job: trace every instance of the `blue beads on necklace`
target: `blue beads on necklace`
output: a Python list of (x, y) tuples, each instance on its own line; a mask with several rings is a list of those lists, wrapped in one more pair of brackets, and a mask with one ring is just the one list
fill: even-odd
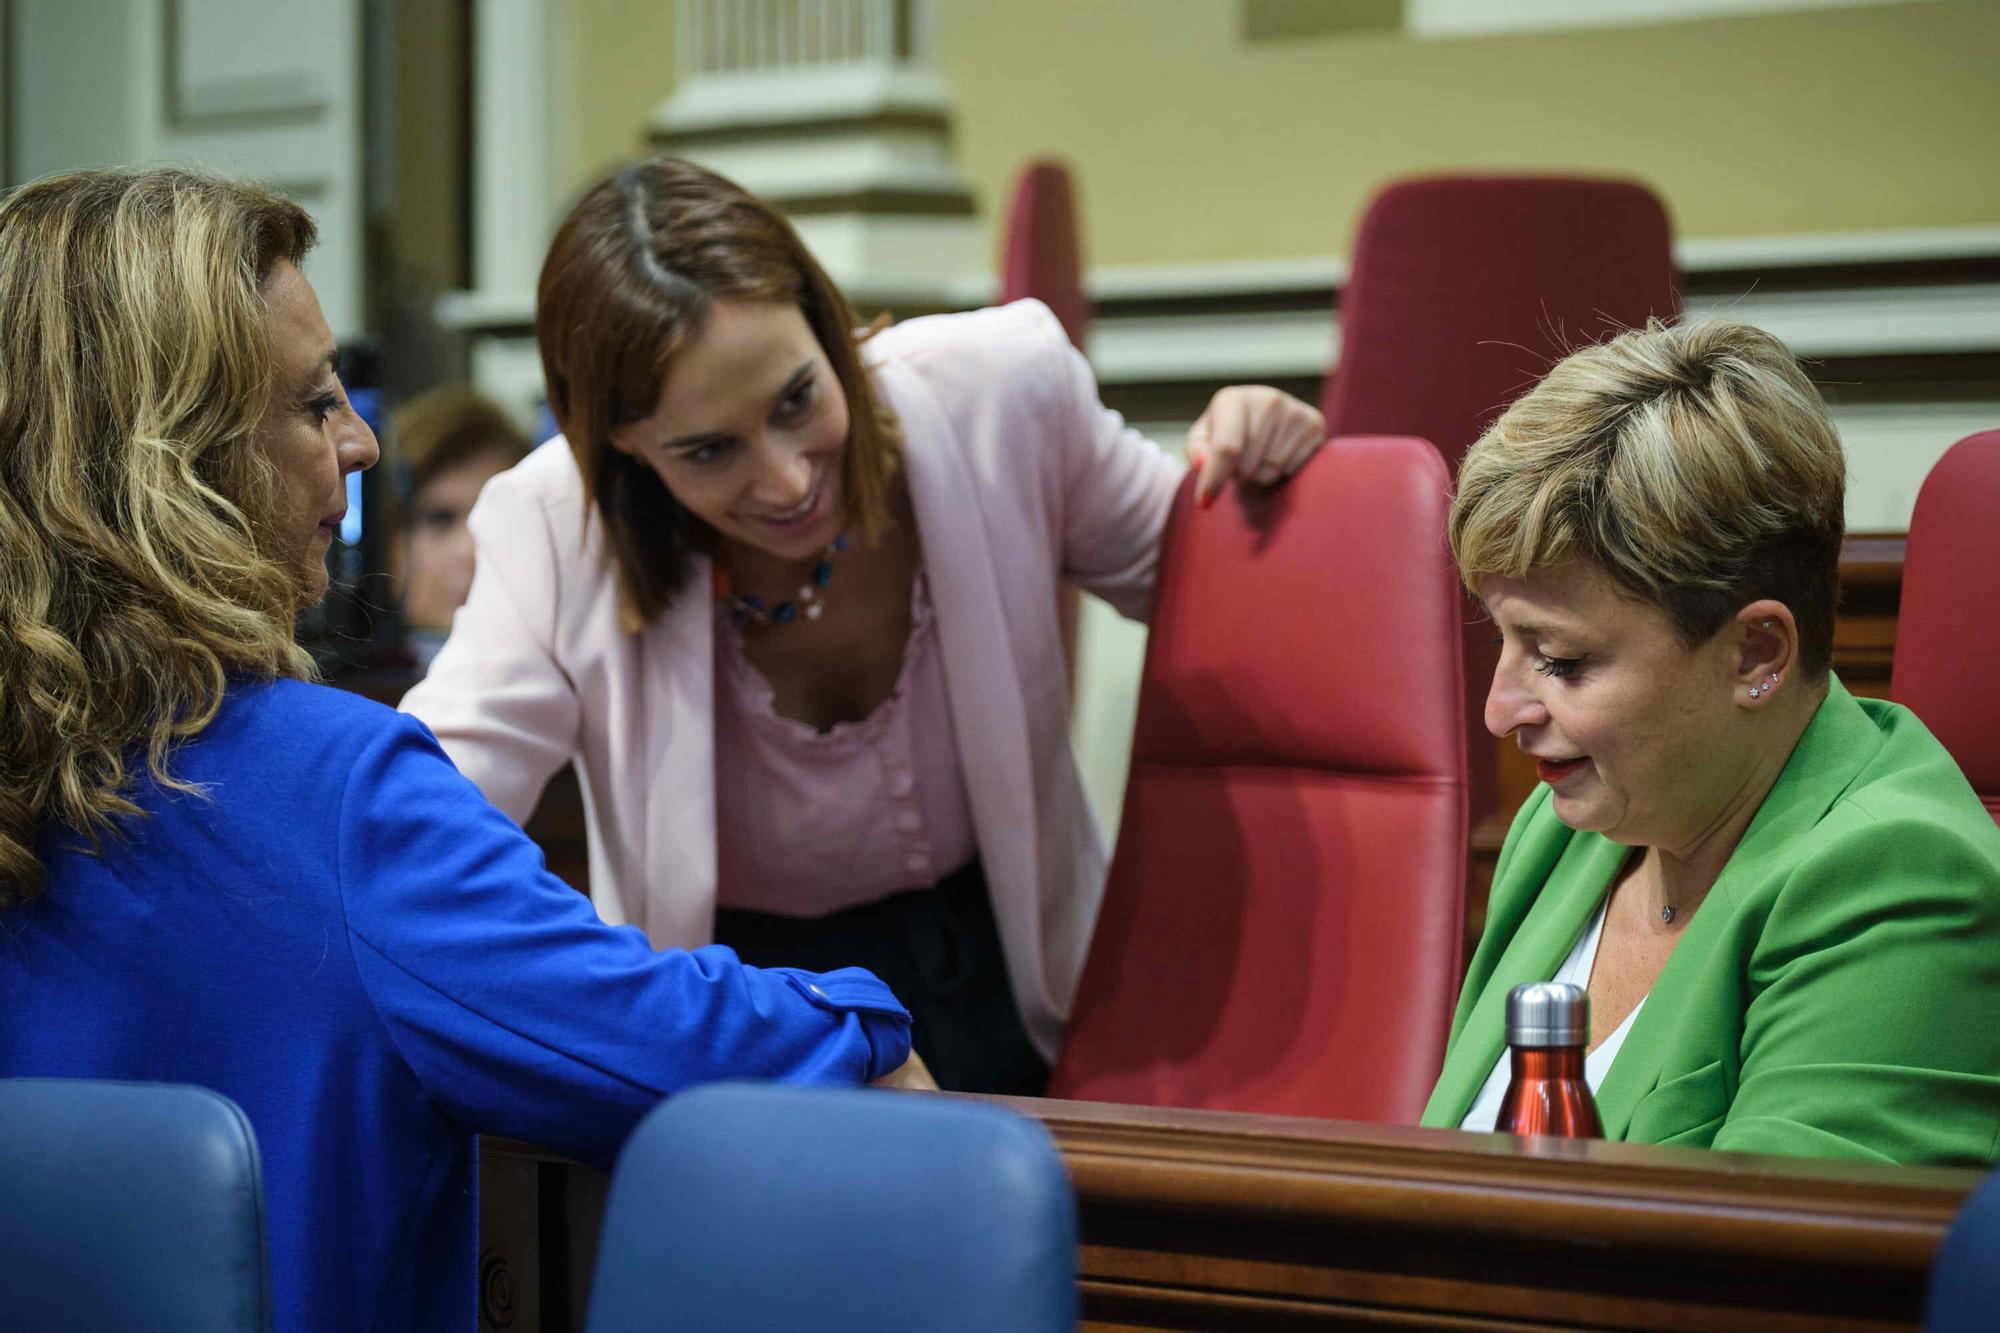
[(824, 611), (823, 591), (831, 584), (834, 557), (847, 549), (848, 539), (844, 532), (834, 539), (815, 562), (805, 583), (794, 597), (766, 606), (764, 599), (755, 595), (740, 595), (731, 597), (731, 615), (740, 628), (750, 624), (787, 624), (799, 619), (817, 620)]

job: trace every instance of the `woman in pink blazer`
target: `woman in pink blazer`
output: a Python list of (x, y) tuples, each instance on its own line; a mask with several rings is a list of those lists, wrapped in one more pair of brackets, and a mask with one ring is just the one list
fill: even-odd
[[(592, 897), (605, 919), (641, 926), (657, 947), (731, 943), (749, 963), (808, 965), (833, 957), (877, 971), (913, 1009), (917, 1050), (948, 1089), (1037, 1093), (1056, 1051), (1100, 901), (1108, 857), (1069, 750), (1069, 693), (1058, 617), (1057, 584), (1066, 577), (1136, 619), (1148, 614), (1159, 541), (1180, 468), (1100, 404), (1090, 370), (1040, 303), (913, 320), (869, 335), (784, 220), (730, 182), (664, 158), (625, 169), (589, 190), (557, 233), (541, 276), (536, 327), (554, 414), (564, 433), (487, 486), (470, 520), (478, 555), (472, 590), (426, 680), (404, 701), (492, 801), (525, 821), (554, 770), (574, 759), (588, 810)], [(1295, 470), (1321, 442), (1320, 414), (1274, 389), (1236, 388), (1220, 391), (1190, 437), (1206, 499), (1230, 477), (1269, 485)]]

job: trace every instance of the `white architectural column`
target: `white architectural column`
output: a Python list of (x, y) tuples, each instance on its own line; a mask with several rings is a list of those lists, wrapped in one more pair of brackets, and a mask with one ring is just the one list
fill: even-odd
[(472, 26), (475, 36), (473, 75), (475, 109), (472, 246), (474, 290), (489, 299), (514, 298), (532, 305), (532, 290), (549, 237), (557, 187), (554, 140), (561, 112), (558, 94), (563, 88), (563, 16), (551, 0), (475, 0)]
[(475, 386), (508, 408), (525, 427), (538, 421), (543, 395), (542, 376), (531, 333), (535, 283), (560, 208), (565, 166), (559, 146), (566, 143), (572, 73), (567, 0), (474, 0), (472, 242), (472, 289), (443, 296), (436, 311), (440, 324), (471, 334), (471, 375)]
[[(675, 0), (677, 88), (651, 117), (655, 146), (719, 170), (784, 210), (818, 258), (864, 310), (891, 308), (902, 314), (966, 305), (990, 267), (989, 245), (949, 143), (951, 102), (931, 56), (932, 0)], [(530, 422), (539, 410), (542, 386), (531, 333), (534, 282), (561, 204), (572, 72), (568, 0), (475, 0), (473, 286), (439, 301), (439, 322), (469, 333), (474, 383)]]
[(719, 171), (783, 209), (834, 279), (865, 303), (880, 300), (907, 308), (951, 305), (969, 275), (987, 267), (987, 246), (970, 188), (951, 151), (949, 91), (933, 66), (930, 0), (681, 0), (677, 15), (677, 87), (651, 121), (656, 147)]

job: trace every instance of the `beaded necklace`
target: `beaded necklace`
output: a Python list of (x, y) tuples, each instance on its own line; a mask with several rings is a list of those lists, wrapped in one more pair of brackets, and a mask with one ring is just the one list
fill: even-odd
[(713, 566), (716, 597), (728, 599), (732, 619), (739, 628), (751, 624), (785, 624), (800, 618), (816, 621), (824, 611), (824, 590), (831, 582), (834, 557), (847, 549), (848, 537), (844, 532), (833, 540), (814, 563), (806, 582), (794, 597), (767, 606), (763, 598), (752, 594), (734, 595), (727, 573), (718, 560)]

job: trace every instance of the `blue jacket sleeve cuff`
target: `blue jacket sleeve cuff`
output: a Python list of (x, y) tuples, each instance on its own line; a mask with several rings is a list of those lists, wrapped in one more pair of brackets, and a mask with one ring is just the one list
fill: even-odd
[(867, 1081), (877, 1079), (901, 1067), (910, 1055), (911, 1016), (884, 983), (862, 967), (848, 967), (821, 974), (792, 968), (774, 968), (768, 970), (783, 976), (813, 1003), (829, 1011), (854, 1013), (869, 1047)]

